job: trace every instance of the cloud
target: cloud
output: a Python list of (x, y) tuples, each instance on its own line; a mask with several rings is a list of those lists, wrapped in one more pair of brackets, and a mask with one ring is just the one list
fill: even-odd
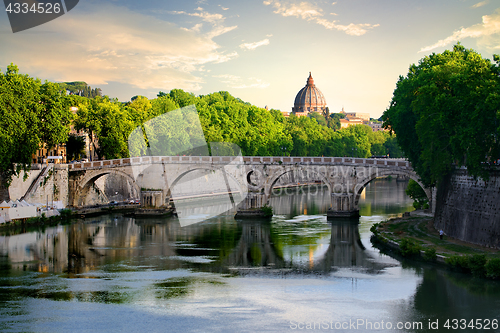
[(419, 52), (427, 52), (439, 47), (443, 47), (469, 37), (472, 38), (479, 38), (479, 43), (491, 48), (496, 49), (500, 48), (500, 46), (497, 41), (500, 33), (500, 9), (497, 9), (493, 15), (484, 15), (482, 18), (482, 23), (477, 24), (467, 28), (462, 28), (456, 31), (450, 36), (435, 43), (435, 44), (422, 48)]
[[(279, 14), (285, 17), (289, 17), (290, 16), (299, 18), (308, 21), (312, 21), (330, 30), (336, 30), (344, 32), (349, 35), (361, 36), (369, 30), (379, 26), (379, 24), (357, 24), (351, 23), (348, 25), (337, 24), (337, 20), (329, 21), (323, 18), (323, 10), (315, 5), (307, 2), (295, 3), (277, 0), (264, 0), (263, 5), (271, 5), (275, 8), (274, 13)], [(330, 13), (334, 16), (338, 14)], [(335, 1), (332, 5), (336, 5)]]
[(471, 6), (471, 8), (478, 8), (486, 5), (489, 4), (490, 0), (486, 0), (481, 2), (474, 4), (476, 5)]
[(260, 41), (252, 43), (244, 43), (238, 46), (241, 48), (244, 49), (253, 50), (260, 46), (269, 45), (270, 42), (269, 39), (265, 39)]
[(349, 35), (360, 36), (365, 34), (368, 30), (379, 26), (379, 24), (372, 25), (370, 24), (354, 24), (352, 23), (348, 25), (341, 25), (334, 23), (337, 21), (329, 21), (325, 19), (317, 19), (316, 22), (321, 25), (330, 30), (338, 30), (344, 32)]
[[(123, 7), (104, 3), (99, 6), (87, 5), (83, 2), (77, 11), (47, 23), (38, 32), (34, 29), (12, 35), (2, 39), (2, 51), (0, 55), (0, 64), (14, 63), (20, 67), (21, 72), (55, 81), (84, 81), (92, 85), (103, 85), (109, 82), (118, 82), (132, 85), (142, 89), (166, 89), (179, 88), (191, 91), (201, 90), (203, 79), (195, 74), (206, 65), (226, 62), (238, 56), (237, 52), (228, 53), (220, 50), (220, 46), (212, 40), (212, 36), (224, 33), (219, 25), (207, 33), (200, 33), (201, 26), (197, 25), (191, 30), (179, 28), (175, 25), (153, 17), (133, 12)], [(210, 16), (203, 16), (203, 20), (211, 20)]]
[(270, 85), (269, 83), (265, 82), (260, 79), (251, 77), (246, 80), (248, 82), (243, 82), (243, 79), (241, 77), (229, 74), (225, 74), (221, 75), (214, 75), (215, 78), (220, 78), (222, 83), (229, 85), (232, 89), (239, 89), (256, 88), (263, 89), (269, 87)]
[(231, 31), (237, 28), (236, 26), (227, 27), (223, 25), (225, 18), (222, 14), (215, 13), (210, 13), (205, 11), (200, 7), (196, 8), (200, 12), (190, 13), (183, 11), (170, 11), (169, 14), (182, 14), (194, 17), (199, 17), (204, 21), (212, 25), (213, 29), (206, 35), (210, 38), (216, 37)]

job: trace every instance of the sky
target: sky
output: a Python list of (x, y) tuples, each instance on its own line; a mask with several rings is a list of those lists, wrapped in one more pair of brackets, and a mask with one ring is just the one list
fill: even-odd
[(0, 14), (0, 70), (4, 71), (11, 62), (17, 65), (21, 73), (53, 82), (84, 81), (94, 88), (100, 87), (104, 94), (124, 102), (139, 94), (154, 99), (159, 91), (167, 92), (176, 87), (200, 96), (222, 90), (256, 106), (291, 111), (296, 94), (304, 87), (310, 71), (316, 85), (324, 95), (331, 113), (340, 111), (369, 113), (377, 119), (389, 105), (398, 77), (407, 74), (409, 66), (428, 55), (450, 49), (457, 42), (480, 53), (485, 58), (492, 59), (492, 54), (500, 54), (500, 0), (331, 0), (327, 1), (275, 0), (80, 0), (77, 6), (62, 16), (42, 25), (16, 33), (12, 32), (6, 11)]

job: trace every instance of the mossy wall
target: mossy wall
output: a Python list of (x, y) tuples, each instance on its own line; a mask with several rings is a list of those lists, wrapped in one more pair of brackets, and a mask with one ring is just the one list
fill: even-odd
[(500, 249), (500, 170), (491, 170), (489, 180), (475, 179), (469, 175), (465, 169), (458, 169), (445, 179), (438, 189), (434, 224), (437, 229), (443, 229), (446, 235), (468, 242), (481, 245)]

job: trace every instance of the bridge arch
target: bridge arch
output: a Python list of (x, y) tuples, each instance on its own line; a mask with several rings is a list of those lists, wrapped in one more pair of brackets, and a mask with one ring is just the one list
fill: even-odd
[(134, 188), (138, 194), (142, 191), (134, 179), (134, 177), (127, 173), (113, 168), (108, 169), (104, 169), (94, 170), (87, 172), (83, 178), (79, 181), (74, 194), (72, 202), (72, 206), (75, 207), (80, 206), (80, 200), (87, 195), (90, 188), (91, 184), (94, 184), (96, 180), (105, 175), (114, 174), (125, 178), (130, 181), (131, 184)]
[(285, 167), (284, 170), (280, 170), (268, 179), (265, 183), (265, 200), (266, 204), (269, 204), (273, 189), (278, 180), (284, 175), (290, 173), (296, 172), (300, 170), (301, 171), (318, 175), (309, 181), (315, 180), (319, 180), (323, 182), (328, 188), (330, 194), (331, 192), (331, 185), (327, 178), (319, 172), (314, 168), (298, 166), (300, 167), (295, 166), (293, 167)]
[[(240, 192), (245, 197), (247, 190), (245, 190), (245, 184), (241, 184), (241, 182), (231, 173), (226, 171), (224, 167), (220, 167), (218, 168), (213, 166), (209, 167), (201, 167), (197, 166), (187, 170), (176, 176), (175, 180), (168, 186), (167, 197), (171, 197), (172, 193), (172, 189), (181, 181), (181, 179), (190, 173), (197, 171), (209, 171), (213, 172), (220, 171), (225, 175), (229, 177), (236, 183), (239, 188)], [(228, 186), (228, 184), (225, 185)]]
[(361, 194), (367, 185), (373, 180), (378, 177), (385, 176), (397, 176), (399, 175), (408, 177), (418, 183), (422, 188), (426, 194), (430, 204), (432, 201), (432, 194), (431, 189), (425, 187), (421, 181), (416, 173), (404, 170), (385, 169), (379, 169), (376, 173), (372, 173), (363, 178), (359, 179), (354, 189), (355, 198), (354, 199), (354, 206), (357, 210), (359, 207), (359, 201)]

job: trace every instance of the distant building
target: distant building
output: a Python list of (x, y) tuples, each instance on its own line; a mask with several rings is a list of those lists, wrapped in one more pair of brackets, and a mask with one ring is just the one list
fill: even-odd
[(347, 119), (354, 119), (358, 118), (365, 122), (369, 122), (370, 120), (370, 115), (369, 113), (351, 112), (345, 112), (343, 108), (342, 110), (343, 111), (339, 112), (345, 114)]
[(371, 127), (373, 132), (381, 131), (385, 131), (387, 130), (383, 128), (382, 123), (378, 123), (370, 122), (368, 125)]
[(301, 89), (297, 94), (294, 102), (294, 106), (292, 109), (292, 114), (299, 116), (306, 116), (313, 112), (317, 112), (321, 114), (326, 118), (329, 116), (329, 110), (327, 106), (325, 98), (321, 91), (315, 86), (311, 73), (309, 73), (309, 76), (306, 82), (306, 86)]
[(340, 119), (341, 128), (346, 128), (350, 126), (358, 125), (362, 125), (366, 123), (360, 118), (346, 118), (344, 119)]

